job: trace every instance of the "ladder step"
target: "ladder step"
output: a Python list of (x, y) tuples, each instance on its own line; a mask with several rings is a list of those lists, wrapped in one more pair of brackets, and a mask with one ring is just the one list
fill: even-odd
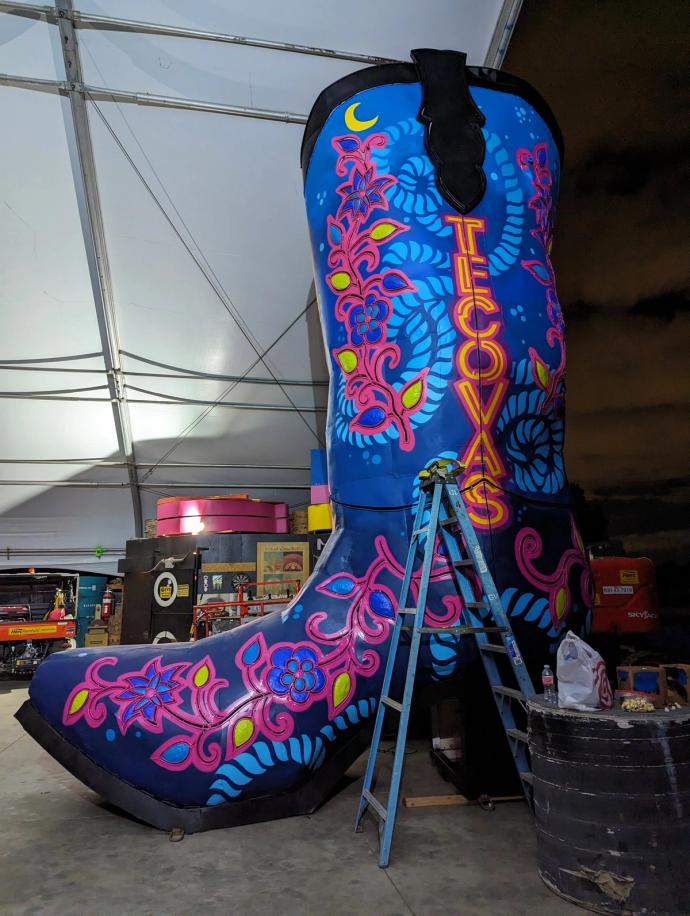
[(492, 687), (493, 692), (521, 701), (525, 700), (523, 693), (519, 690), (500, 685)]
[(423, 528), (417, 529), (412, 532), (412, 538), (415, 538), (422, 534), (427, 534), (429, 530), (428, 526)]
[(456, 517), (444, 519), (439, 520), (439, 524), (443, 527), (451, 527), (459, 524), (459, 523)]
[(381, 696), (381, 703), (401, 713), (403, 708), (401, 703), (387, 696)]
[(416, 615), (417, 611), (417, 608), (399, 608), (398, 611), (399, 614), (408, 615)]
[(465, 607), (474, 608), (490, 608), (490, 604), (486, 602), (482, 601), (469, 601), (465, 603)]
[(506, 655), (508, 654), (506, 647), (502, 645), (497, 645), (489, 643), (483, 644), (480, 643), (479, 646), (480, 651)]
[(509, 728), (505, 730), (509, 736), (525, 744), (528, 744), (528, 737), (527, 733), (519, 729), (515, 728)]
[(464, 559), (462, 560), (454, 561), (453, 565), (455, 568), (459, 568), (474, 567), (474, 561), (470, 559)]
[(378, 801), (368, 789), (364, 788), (362, 794), (368, 803), (382, 821), (386, 821), (386, 811), (379, 801)]

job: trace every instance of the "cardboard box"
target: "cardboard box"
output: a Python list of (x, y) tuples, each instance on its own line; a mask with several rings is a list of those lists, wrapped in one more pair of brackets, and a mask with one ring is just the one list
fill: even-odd
[(88, 647), (109, 646), (108, 629), (104, 626), (90, 628), (85, 635), (84, 645)]
[(307, 508), (294, 510), (290, 514), (289, 534), (308, 534), (307, 515)]
[(667, 689), (667, 695), (666, 700), (667, 704), (679, 703), (682, 705), (690, 705), (689, 693), (690, 681), (690, 664), (677, 663), (661, 665), (665, 672)]
[(632, 691), (645, 694), (650, 701), (654, 703), (655, 708), (663, 708), (667, 701), (667, 695), (666, 672), (662, 666), (620, 666), (616, 668), (618, 686), (619, 690)]

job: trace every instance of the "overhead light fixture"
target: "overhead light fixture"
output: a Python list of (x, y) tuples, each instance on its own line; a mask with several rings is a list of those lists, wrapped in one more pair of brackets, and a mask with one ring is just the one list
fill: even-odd
[(196, 535), (203, 531), (205, 527), (203, 520), (199, 516), (189, 519), (189, 525), (188, 530), (190, 534)]

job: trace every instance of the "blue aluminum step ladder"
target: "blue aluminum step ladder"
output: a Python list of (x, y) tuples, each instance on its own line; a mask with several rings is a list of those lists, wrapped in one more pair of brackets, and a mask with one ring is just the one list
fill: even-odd
[[(534, 689), (454, 477), (464, 468), (456, 462), (440, 459), (419, 474), (421, 487), (414, 525), (373, 733), (371, 746), (355, 823), (355, 830), (359, 832), (364, 813), (368, 809), (378, 819), (380, 844), (379, 866), (384, 868), (388, 866), (404, 762), (405, 748), (415, 677), (422, 634), (474, 635), (527, 800), (531, 804), (531, 774), (526, 733), (517, 727), (512, 704), (516, 702), (523, 706), (534, 693)], [(446, 627), (424, 626), (424, 616), (436, 537), (439, 531), (463, 601), (461, 623)], [(399, 715), (390, 787), (385, 805), (374, 796), (372, 786), (384, 719), (387, 709)], [(411, 633), (408, 662), (402, 699), (398, 701), (389, 695), (402, 631)], [(409, 607), (410, 587), (417, 556), (421, 549), (424, 537), (422, 570), (418, 585), (418, 599), (415, 607)], [(497, 659), (500, 654), (508, 660), (516, 686), (505, 686)], [(472, 570), (481, 584), (482, 596), (478, 601), (467, 573)]]

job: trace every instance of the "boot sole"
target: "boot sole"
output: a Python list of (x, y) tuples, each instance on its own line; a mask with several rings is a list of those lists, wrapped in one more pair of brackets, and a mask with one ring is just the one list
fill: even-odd
[(47, 722), (29, 699), (16, 712), (15, 716), (27, 733), (66, 769), (87, 786), (125, 813), (158, 829), (168, 831), (179, 828), (188, 833), (235, 826), (293, 816), (311, 814), (336, 792), (344, 773), (370, 743), (371, 727), (362, 729), (304, 784), (288, 792), (259, 796), (212, 806), (180, 807), (161, 800), (109, 772), (69, 742)]

